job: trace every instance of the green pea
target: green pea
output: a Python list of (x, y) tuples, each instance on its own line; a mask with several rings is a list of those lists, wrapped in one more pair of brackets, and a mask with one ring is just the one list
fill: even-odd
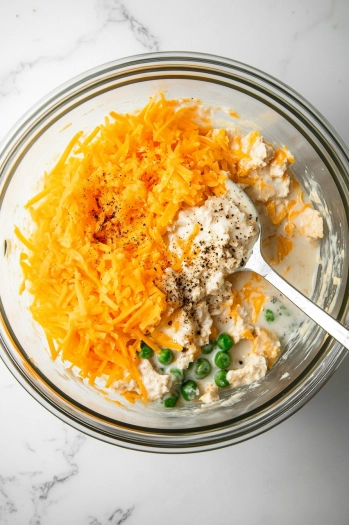
[(179, 396), (175, 394), (170, 394), (172, 395), (167, 396), (163, 401), (164, 406), (167, 408), (171, 408), (175, 406), (178, 400), (178, 398)]
[(173, 353), (170, 349), (166, 348), (162, 349), (158, 357), (160, 363), (164, 365), (167, 365), (171, 363), (172, 362), (174, 358)]
[(201, 349), (202, 353), (205, 354), (209, 354), (213, 351), (214, 345), (214, 344), (210, 342), (207, 344), (202, 346)]
[(210, 363), (207, 359), (203, 358), (199, 358), (197, 362), (195, 369), (195, 377), (198, 379), (202, 379), (206, 377), (211, 373), (212, 367)]
[(181, 393), (183, 397), (186, 401), (190, 401), (194, 400), (197, 395), (197, 385), (195, 381), (191, 380), (187, 380), (182, 384), (181, 389)]
[(214, 361), (217, 367), (223, 369), (227, 368), (230, 364), (231, 362), (231, 358), (229, 354), (225, 351), (219, 351), (215, 356), (215, 357)]
[(273, 322), (275, 319), (275, 315), (273, 311), (269, 309), (268, 308), (265, 312), (265, 318), (268, 323)]
[(221, 388), (225, 388), (225, 387), (229, 386), (229, 383), (226, 376), (227, 376), (227, 371), (225, 370), (219, 370), (216, 374), (214, 378), (215, 382), (216, 385)]
[(177, 368), (171, 368), (170, 371), (171, 374), (175, 376), (175, 377), (178, 382), (182, 382), (184, 378), (184, 372), (181, 370)]
[(153, 350), (147, 345), (142, 341), (141, 344), (141, 349), (139, 352), (139, 357), (143, 359), (149, 359), (153, 354)]
[(218, 347), (222, 350), (224, 351), (228, 351), (232, 347), (234, 343), (232, 338), (229, 334), (225, 333), (223, 333), (219, 335), (216, 342)]

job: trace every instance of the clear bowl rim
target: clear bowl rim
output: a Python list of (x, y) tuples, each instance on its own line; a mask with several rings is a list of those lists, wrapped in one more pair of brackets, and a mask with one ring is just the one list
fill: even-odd
[[(263, 407), (257, 412), (264, 416), (259, 424), (254, 420), (252, 427), (233, 438), (229, 434), (229, 422), (225, 425), (219, 425), (219, 433), (211, 429), (203, 429), (183, 433), (190, 438), (178, 444), (171, 443), (168, 437), (178, 439), (178, 433), (160, 433), (154, 441), (155, 430), (150, 429), (153, 439), (149, 440), (149, 434), (144, 428), (140, 429), (129, 427), (125, 433), (120, 432), (117, 438), (106, 431), (96, 429), (68, 410), (64, 410), (46, 396), (36, 385), (7, 348), (5, 335), (9, 329), (2, 317), (0, 328), (0, 356), (7, 367), (20, 384), (45, 408), (68, 424), (92, 437), (130, 449), (164, 453), (178, 453), (197, 452), (225, 447), (253, 437), (277, 425), (302, 407), (325, 383), (329, 379), (346, 355), (346, 351), (327, 337), (324, 341), (318, 356), (331, 355), (329, 361), (320, 374), (320, 367), (311, 365), (300, 375), (308, 378), (308, 386), (305, 378), (301, 385), (309, 388), (299, 388), (299, 377), (293, 390), (290, 384), (287, 400), (284, 400), (282, 409), (277, 415), (273, 411), (274, 402), (268, 412)], [(100, 65), (72, 78), (49, 93), (28, 110), (9, 131), (0, 143), (0, 187), (1, 201), (6, 189), (2, 175), (2, 163), (12, 155), (12, 151), (21, 143), (20, 134), (24, 136), (35, 122), (38, 115), (44, 116), (46, 110), (67, 93), (73, 94), (73, 90), (90, 79), (94, 79), (120, 69), (156, 63), (177, 62), (185, 68), (185, 62), (224, 68), (246, 74), (269, 85), (301, 107), (305, 114), (313, 118), (321, 130), (320, 138), (330, 143), (341, 163), (343, 171), (342, 177), (345, 184), (349, 189), (349, 152), (343, 141), (324, 117), (303, 97), (291, 88), (267, 73), (238, 61), (214, 55), (199, 53), (173, 51), (141, 54), (123, 58)], [(209, 436), (194, 443), (189, 440), (194, 437), (209, 431)], [(348, 283), (342, 304), (342, 310), (348, 307)], [(0, 297), (0, 310), (4, 311)], [(130, 429), (134, 436), (127, 435)], [(309, 376), (314, 379), (309, 383)], [(69, 404), (69, 399), (62, 395)], [(319, 362), (318, 357), (315, 364)]]

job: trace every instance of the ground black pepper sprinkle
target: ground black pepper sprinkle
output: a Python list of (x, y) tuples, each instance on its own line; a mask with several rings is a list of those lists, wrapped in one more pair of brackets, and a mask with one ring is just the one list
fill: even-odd
[[(236, 269), (245, 264), (246, 243), (254, 231), (253, 221), (248, 219), (246, 215), (238, 209), (228, 195), (221, 197), (212, 197), (201, 207), (199, 212), (192, 208), (178, 217), (178, 223), (172, 229), (170, 236), (170, 249), (174, 251), (179, 255), (183, 252), (176, 241), (180, 238), (183, 247), (183, 241), (189, 237), (189, 232), (196, 224), (200, 225), (199, 232), (193, 242), (191, 253), (196, 255), (184, 259), (181, 270), (177, 272), (170, 268), (165, 274), (164, 287), (167, 302), (174, 308), (181, 308), (184, 313), (182, 317), (184, 324), (192, 323), (193, 327), (197, 326), (192, 335), (194, 339), (202, 334), (200, 319), (197, 319), (198, 304), (202, 300), (210, 302), (207, 290), (208, 282), (212, 286), (216, 287), (217, 293), (221, 293), (220, 288), (221, 279), (219, 275), (231, 273)], [(229, 225), (222, 230), (221, 216), (229, 220)], [(217, 309), (219, 305), (212, 301), (212, 308)], [(199, 213), (205, 213), (204, 218), (200, 217)], [(184, 226), (184, 233), (180, 232)], [(188, 249), (188, 244), (184, 243)]]

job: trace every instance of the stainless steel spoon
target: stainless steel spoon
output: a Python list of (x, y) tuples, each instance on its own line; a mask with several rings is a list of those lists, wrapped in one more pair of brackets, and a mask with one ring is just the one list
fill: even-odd
[(259, 232), (253, 240), (250, 254), (244, 265), (243, 269), (252, 271), (263, 277), (301, 310), (347, 349), (349, 350), (349, 330), (287, 282), (276, 272), (272, 268), (265, 260), (261, 252), (261, 247), (262, 227), (260, 221), (258, 221), (258, 213), (248, 196), (235, 184), (229, 181), (230, 188), (230, 192), (235, 194), (236, 203), (241, 210), (255, 215), (259, 224)]

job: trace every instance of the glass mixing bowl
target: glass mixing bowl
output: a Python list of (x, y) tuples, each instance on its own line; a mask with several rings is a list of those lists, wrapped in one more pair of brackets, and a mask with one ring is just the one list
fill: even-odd
[(169, 97), (199, 97), (203, 102), (233, 108), (240, 116), (239, 124), (244, 132), (258, 126), (267, 141), (287, 145), (297, 159), (293, 168), (310, 195), (314, 206), (324, 215), (325, 234), (321, 247), (321, 259), (312, 298), (325, 307), (345, 325), (348, 319), (348, 228), (349, 176), (348, 151), (332, 128), (312, 106), (288, 87), (266, 74), (243, 64), (220, 57), (189, 53), (157, 53), (132, 57), (103, 65), (75, 78), (47, 96), (22, 118), (3, 141), (0, 148), (1, 196), (0, 226), (1, 246), (0, 260), (1, 358), (21, 384), (33, 397), (54, 414), (81, 431), (107, 442), (133, 449), (161, 452), (183, 452), (208, 450), (240, 442), (267, 430), (293, 413), (315, 394), (339, 365), (345, 354), (343, 349), (309, 320), (303, 323), (296, 338), (288, 344), (282, 356), (262, 381), (239, 389), (232, 395), (227, 391), (218, 406), (201, 410), (199, 404), (166, 412), (150, 406), (118, 406), (99, 392), (73, 377), (62, 365), (51, 360), (41, 328), (33, 322), (27, 308), (31, 297), (17, 294), (22, 277), (19, 262), (20, 245), (14, 235), (14, 224), (26, 229), (29, 223), (24, 204), (37, 190), (44, 170), (50, 169), (70, 138), (80, 129), (87, 131), (95, 126), (111, 111), (130, 111), (142, 107), (157, 91), (165, 91)]

